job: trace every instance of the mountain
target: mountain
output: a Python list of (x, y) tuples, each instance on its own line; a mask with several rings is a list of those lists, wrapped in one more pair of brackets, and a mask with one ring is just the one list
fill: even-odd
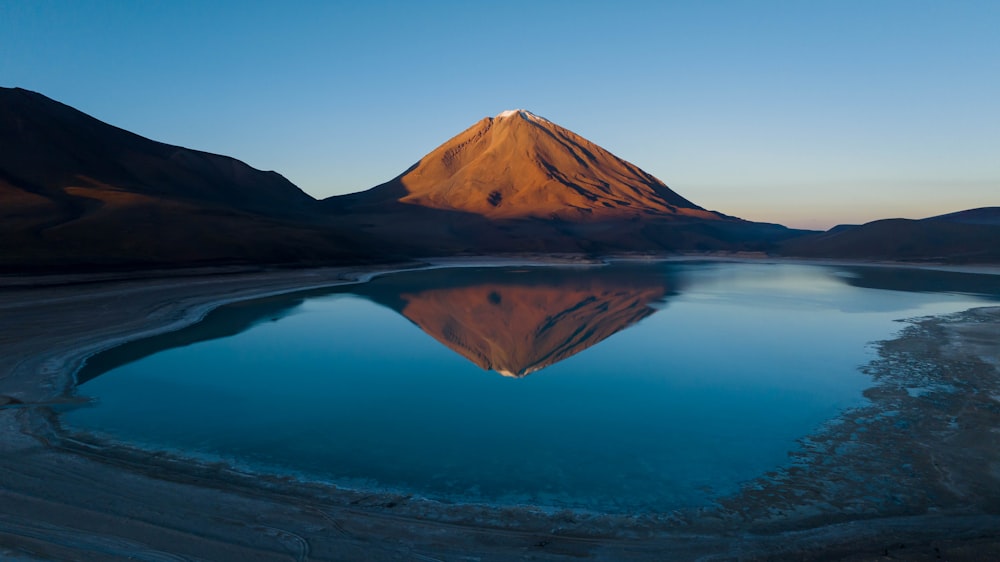
[(427, 248), (440, 252), (567, 251), (571, 252), (725, 250), (765, 250), (775, 241), (802, 234), (777, 225), (753, 223), (704, 209), (676, 193), (658, 179), (582, 137), (526, 110), (511, 110), (481, 120), (432, 151), (396, 178), (363, 192), (329, 198), (323, 203), (342, 217), (351, 217), (360, 229), (390, 239), (417, 252)]
[(110, 125), (40, 94), (18, 88), (0, 88), (0, 229), (0, 268), (127, 267), (137, 265), (173, 265), (228, 262), (281, 262), (348, 258), (355, 255), (349, 236), (318, 225), (311, 217), (317, 213), (318, 203), (278, 173), (259, 171), (236, 159), (157, 142)]
[(750, 222), (699, 207), (644, 171), (570, 131), (521, 109), (484, 119), (441, 146), (395, 179), (364, 192), (317, 201), (275, 172), (261, 171), (233, 158), (157, 142), (113, 126), (42, 95), (18, 88), (0, 89), (0, 271), (171, 267), (215, 264), (315, 264), (394, 259), (425, 255), (566, 252), (596, 254), (631, 252), (771, 251), (781, 241), (804, 234), (778, 225)]
[(18, 88), (0, 88), (0, 169), (8, 189), (19, 189), (47, 199), (81, 196), (102, 200), (114, 199), (114, 192), (202, 204), (216, 204), (232, 209), (247, 210), (265, 214), (292, 214), (312, 204), (315, 200), (276, 172), (262, 172), (232, 158), (160, 143), (104, 123), (77, 110), (36, 93)]
[(875, 221), (861, 225), (841, 225), (826, 232), (805, 236), (785, 242), (778, 251), (784, 255), (804, 257), (969, 263), (1000, 262), (1000, 207), (985, 207), (916, 220), (904, 219), (888, 219)]
[(708, 220), (725, 219), (721, 214), (702, 209), (674, 192), (658, 179), (572, 132), (525, 110), (508, 110), (495, 117), (486, 117), (434, 150), (409, 169), (389, 182), (340, 200), (352, 206), (369, 207), (399, 202), (429, 208), (466, 212), (494, 219), (537, 217), (565, 219), (569, 221), (633, 217), (639, 215), (695, 217)]
[(649, 268), (622, 269), (588, 268), (587, 269), (535, 268), (509, 268), (430, 270), (381, 277), (348, 290), (395, 310), (436, 340), (483, 369), (494, 371), (504, 376), (520, 378), (567, 359), (654, 314), (662, 303), (679, 289), (681, 281), (666, 271), (654, 271)]

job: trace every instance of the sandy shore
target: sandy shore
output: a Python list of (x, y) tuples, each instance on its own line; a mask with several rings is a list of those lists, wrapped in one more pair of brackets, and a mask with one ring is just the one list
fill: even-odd
[(337, 489), (320, 484), (240, 473), (227, 466), (199, 464), (67, 434), (60, 428), (58, 412), (76, 401), (70, 376), (87, 356), (120, 343), (188, 325), (223, 303), (367, 278), (379, 269), (336, 268), (292, 271), (194, 271), (168, 277), (122, 279), (95, 277), (2, 278), (0, 294), (0, 559), (83, 560), (623, 560), (836, 560), (1000, 560), (1000, 308), (984, 308), (949, 316), (915, 321), (895, 340), (880, 344), (879, 358), (867, 367), (876, 384), (865, 393), (871, 402), (811, 437), (791, 468), (762, 477), (742, 493), (708, 509), (637, 516), (447, 504), (412, 498)]

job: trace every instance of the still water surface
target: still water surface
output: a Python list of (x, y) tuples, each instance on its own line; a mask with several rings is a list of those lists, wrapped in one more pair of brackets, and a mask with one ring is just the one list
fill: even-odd
[(770, 470), (787, 465), (797, 442), (848, 408), (859, 405), (870, 380), (857, 369), (875, 356), (870, 342), (891, 337), (903, 326), (896, 319), (953, 312), (998, 301), (1000, 277), (871, 267), (828, 267), (782, 264), (677, 263), (597, 267), (459, 268), (393, 274), (365, 284), (225, 306), (189, 329), (130, 344), (95, 357), (79, 374), (79, 394), (98, 398), (95, 406), (66, 413), (66, 426), (140, 446), (229, 462), (247, 469), (288, 473), (350, 486), (396, 490), (438, 499), (621, 511), (657, 511), (706, 504)]

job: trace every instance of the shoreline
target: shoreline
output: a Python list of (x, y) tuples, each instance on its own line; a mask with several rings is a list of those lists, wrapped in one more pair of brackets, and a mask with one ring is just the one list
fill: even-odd
[[(113, 560), (135, 551), (166, 556), (174, 547), (188, 551), (184, 556), (224, 559), (238, 551), (248, 559), (452, 559), (471, 552), (485, 560), (530, 556), (545, 560), (585, 556), (595, 560), (631, 558), (655, 560), (670, 552), (674, 558), (749, 559), (768, 556), (823, 560), (834, 550), (849, 557), (891, 543), (890, 537), (907, 536), (907, 541), (957, 541), (1000, 550), (1000, 510), (970, 510), (958, 504), (920, 515), (855, 514), (845, 520), (807, 513), (799, 528), (768, 510), (775, 502), (758, 498), (717, 510), (634, 516), (439, 502), (250, 474), (217, 464), (197, 464), (105, 443), (68, 440), (58, 424), (58, 405), (72, 402), (73, 376), (86, 357), (122, 343), (196, 323), (213, 308), (232, 302), (367, 280), (374, 276), (413, 268), (399, 265), (379, 268), (333, 268), (97, 282), (0, 291), (0, 316), (27, 326), (41, 323), (42, 330), (0, 335), (0, 479), (0, 555), (83, 559), (83, 552)], [(476, 258), (461, 260), (469, 267), (492, 265), (542, 265), (524, 257), (493, 261)], [(985, 310), (984, 326), (1000, 326), (1000, 309), (983, 308), (961, 313), (972, 319), (975, 310)], [(455, 261), (427, 259), (422, 267), (456, 267)], [(923, 322), (947, 326), (948, 317)], [(215, 518), (226, 522), (218, 528), (207, 528)], [(4, 395), (19, 402), (3, 405)], [(115, 534), (97, 530), (119, 527)], [(699, 262), (719, 258), (699, 255)]]
[(209, 266), (111, 271), (82, 273), (72, 272), (37, 273), (0, 273), (0, 290), (130, 281), (160, 280), (214, 276), (269, 275), (293, 274), (297, 272), (343, 270), (373, 270), (390, 273), (396, 270), (385, 268), (400, 267), (404, 269), (442, 267), (552, 266), (597, 266), (610, 263), (631, 262), (649, 263), (700, 262), (757, 263), (782, 263), (807, 265), (892, 267), (992, 275), (1000, 275), (1000, 263), (955, 264), (944, 262), (923, 262), (830, 258), (805, 258), (746, 252), (715, 252), (683, 254), (644, 254), (628, 253), (595, 255), (581, 254), (539, 254), (527, 253), (492, 255), (425, 256), (402, 262), (329, 266), (279, 266), (259, 265)]

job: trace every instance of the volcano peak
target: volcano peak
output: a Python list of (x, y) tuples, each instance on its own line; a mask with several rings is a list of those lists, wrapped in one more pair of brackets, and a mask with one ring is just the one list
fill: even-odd
[(703, 209), (674, 192), (660, 180), (579, 135), (525, 109), (511, 109), (481, 120), (434, 150), (401, 175), (384, 184), (348, 197), (346, 204), (371, 209), (399, 204), (471, 214), (493, 219), (511, 219), (530, 218), (585, 222), (651, 217), (720, 220), (723, 215)]
[(509, 109), (511, 110), (506, 110), (498, 114), (494, 119), (500, 120), (512, 117), (520, 117), (526, 120), (531, 121), (547, 123), (551, 123), (550, 121), (527, 110), (523, 109)]

